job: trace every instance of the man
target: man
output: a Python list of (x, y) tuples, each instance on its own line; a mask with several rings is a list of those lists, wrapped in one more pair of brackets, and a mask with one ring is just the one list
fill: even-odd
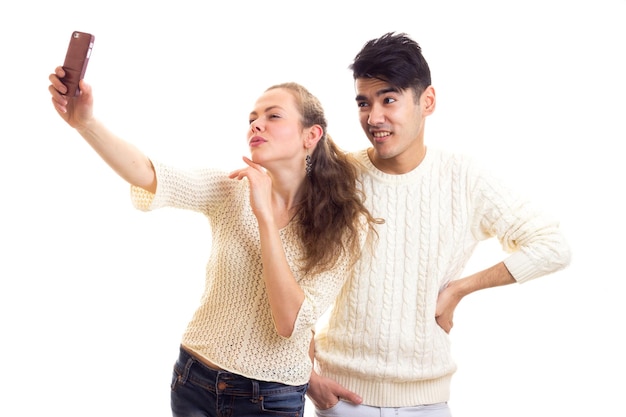
[[(465, 295), (483, 289), (527, 281), (562, 269), (570, 263), (570, 249), (556, 224), (482, 170), (468, 157), (427, 147), (424, 140), (425, 120), (436, 108), (436, 94), (431, 82), (429, 66), (422, 55), (420, 46), (405, 34), (388, 33), (366, 43), (350, 67), (353, 72), (361, 125), (372, 147), (355, 153), (365, 166), (362, 180), (368, 207), (374, 216), (386, 221), (377, 228), (378, 236), (370, 256), (364, 256), (341, 292), (326, 326), (318, 331), (315, 338), (316, 373), (311, 376), (308, 396), (315, 405), (317, 416), (355, 416), (362, 417), (392, 415), (449, 417), (450, 382), (456, 367), (450, 353), (449, 333), (452, 327), (455, 308)], [(506, 255), (503, 261), (471, 276), (460, 277), (478, 242), (493, 237), (500, 241)]]

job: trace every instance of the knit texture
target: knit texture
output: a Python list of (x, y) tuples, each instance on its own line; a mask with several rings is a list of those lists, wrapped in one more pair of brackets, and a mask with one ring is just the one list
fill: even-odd
[(428, 148), (426, 157), (416, 169), (404, 175), (388, 175), (375, 168), (364, 150), (354, 154), (367, 167), (363, 177), (367, 205), (375, 217), (385, 218), (385, 224), (378, 226), (379, 239), (373, 256), (363, 258), (341, 292), (327, 323), (316, 334), (317, 371), (362, 396), (365, 405), (388, 407), (411, 406), (449, 401), (451, 378), (457, 367), (451, 356), (449, 336), (435, 322), (435, 311), (438, 292), (450, 281), (460, 277), (477, 243), (495, 236), (508, 254), (505, 264), (517, 282), (523, 282), (563, 268), (569, 263), (570, 251), (556, 223), (534, 210), (526, 200), (517, 197), (486, 172), (481, 170), (467, 157)]
[(263, 280), (258, 224), (250, 206), (248, 181), (230, 179), (225, 172), (208, 169), (184, 171), (155, 162), (158, 183), (156, 194), (131, 186), (131, 199), (136, 208), (146, 211), (164, 207), (172, 207), (196, 211), (205, 215), (209, 220), (212, 236), (211, 253), (207, 264), (205, 289), (199, 304), (182, 338), (182, 345), (224, 369), (254, 379), (279, 382), (290, 385), (301, 385), (308, 382), (312, 367), (309, 350), (313, 326), (320, 315), (330, 306), (348, 275), (347, 259), (342, 259), (335, 270), (315, 275), (304, 276), (298, 262), (304, 253), (292, 223), (279, 231), (288, 263), (305, 294), (305, 298), (298, 315), (293, 333), (289, 338), (282, 337), (275, 330)]

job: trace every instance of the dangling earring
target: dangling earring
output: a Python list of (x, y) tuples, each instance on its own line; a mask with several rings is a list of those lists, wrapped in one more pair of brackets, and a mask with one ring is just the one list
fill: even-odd
[(308, 152), (309, 152), (307, 148), (307, 154), (305, 158), (305, 171), (307, 176), (309, 176), (311, 175), (312, 167), (311, 157)]

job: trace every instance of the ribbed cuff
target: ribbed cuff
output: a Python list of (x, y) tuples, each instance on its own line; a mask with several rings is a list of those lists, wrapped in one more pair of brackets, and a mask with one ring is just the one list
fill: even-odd
[(525, 253), (521, 251), (516, 251), (503, 261), (507, 269), (518, 283), (522, 283), (528, 281), (541, 275), (542, 274), (538, 272), (536, 267)]

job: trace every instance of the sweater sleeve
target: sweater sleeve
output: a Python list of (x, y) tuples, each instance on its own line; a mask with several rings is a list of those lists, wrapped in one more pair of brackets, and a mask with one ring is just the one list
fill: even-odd
[[(305, 276), (298, 282), (305, 294), (305, 298), (298, 313), (294, 328), (294, 334), (298, 331), (311, 328), (316, 324), (318, 319), (331, 307), (352, 270), (350, 259), (350, 255), (346, 254), (340, 258), (335, 266), (329, 270), (321, 273)], [(361, 252), (366, 250), (367, 243), (372, 231), (366, 222), (365, 218), (361, 218), (361, 227), (359, 231), (359, 240)]]
[(496, 236), (502, 247), (509, 255), (504, 261), (507, 268), (518, 283), (522, 283), (557, 271), (569, 265), (571, 258), (571, 250), (561, 230), (557, 221), (551, 218), (537, 208), (528, 200), (517, 195), (487, 172), (476, 172), (474, 186), (471, 191), (477, 208), (475, 212), (478, 216), (474, 220), (475, 232), (484, 237)]
[(219, 170), (209, 169), (180, 169), (157, 162), (153, 164), (157, 179), (157, 190), (154, 194), (135, 186), (131, 186), (131, 200), (136, 209), (143, 211), (149, 211), (164, 207), (172, 207), (197, 211), (207, 214), (223, 202), (236, 186), (238, 182), (228, 178), (227, 174)]
[(308, 277), (306, 277), (299, 283), (305, 294), (305, 298), (298, 313), (295, 324), (293, 334), (303, 330), (311, 329), (324, 312), (329, 308), (336, 297), (348, 276), (348, 269), (345, 261), (334, 268), (326, 272)]

